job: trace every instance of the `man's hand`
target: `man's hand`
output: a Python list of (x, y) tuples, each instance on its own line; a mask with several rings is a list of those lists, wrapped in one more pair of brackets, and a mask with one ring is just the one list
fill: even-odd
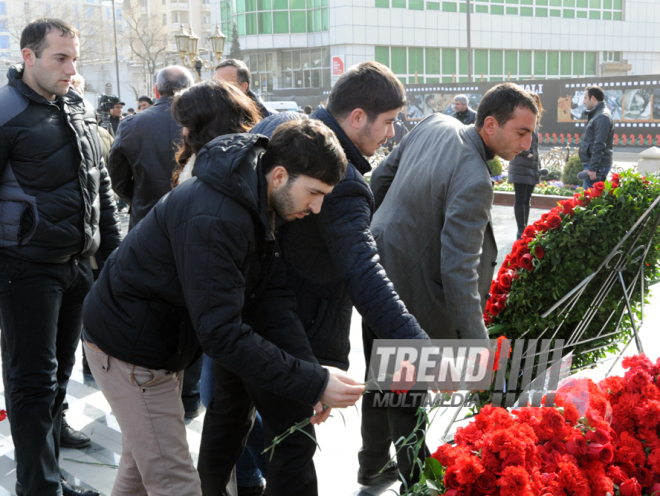
[(311, 419), (311, 425), (319, 425), (324, 422), (329, 418), (332, 408), (325, 406), (319, 401), (314, 407), (315, 415)]
[(335, 408), (342, 408), (354, 405), (358, 401), (365, 390), (364, 384), (358, 382), (348, 376), (342, 371), (333, 367), (323, 367), (328, 370), (330, 374), (328, 382), (320, 401), (324, 405)]
[(595, 180), (597, 177), (597, 172), (589, 170), (588, 171), (588, 175), (590, 180)]

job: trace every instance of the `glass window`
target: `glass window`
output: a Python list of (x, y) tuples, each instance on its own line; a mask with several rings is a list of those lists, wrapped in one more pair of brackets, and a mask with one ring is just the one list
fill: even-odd
[(317, 9), (315, 10), (314, 11), (314, 32), (318, 32), (322, 30), (321, 13), (321, 9)]
[(490, 50), (490, 70), (489, 74), (494, 75), (503, 75), (503, 50)]
[(251, 14), (246, 14), (246, 34), (248, 35), (252, 35), (257, 34), (257, 17), (255, 13), (249, 13)]
[(7, 15), (7, 11), (6, 2), (0, 2), (0, 15)]
[[(448, 49), (442, 48), (442, 75), (451, 75), (456, 73), (456, 49)], [(442, 82), (447, 82), (444, 78)], [(451, 77), (448, 81), (451, 82)]]
[(291, 56), (292, 52), (286, 51), (288, 52), (282, 52), (281, 66), (283, 70), (289, 70), (289, 72), (292, 68)]
[(322, 25), (321, 27), (322, 31), (328, 31), (329, 29), (329, 9), (327, 8), (323, 8), (322, 10), (321, 8), (322, 16)]
[(259, 34), (272, 34), (272, 16), (271, 12), (260, 12), (258, 15), (258, 30)]
[(426, 48), (425, 52), (426, 60), (426, 74), (440, 74), (440, 48)]
[(300, 51), (293, 51), (292, 54), (292, 69), (296, 70), (300, 69), (301, 65), (300, 60)]
[(610, 12), (605, 11), (604, 13), (603, 11), (603, 20), (611, 20), (612, 18), (612, 13)]
[(289, 33), (289, 16), (288, 12), (282, 12), (275, 11), (273, 14), (273, 19), (274, 33)]
[(307, 31), (310, 32), (314, 32), (313, 17), (313, 10), (307, 10)]
[(389, 47), (379, 46), (375, 46), (375, 60), (380, 63), (389, 67), (390, 67), (389, 54)]
[(479, 75), (483, 74), (487, 76), (489, 75), (488, 64), (488, 50), (484, 49), (475, 49), (474, 52), (474, 71), (475, 75)]
[(301, 51), (301, 65), (302, 69), (306, 70), (311, 68), (309, 51), (305, 50)]
[(587, 18), (587, 12), (585, 11), (577, 11), (576, 13), (576, 17), (579, 18)]
[(532, 51), (521, 50), (519, 53), (519, 74), (523, 76), (531, 76), (532, 72)]
[(584, 52), (573, 52), (573, 75), (584, 75)]
[(391, 59), (392, 63), (391, 68), (394, 73), (399, 74), (407, 74), (407, 56), (405, 47), (391, 47)]
[(590, 0), (590, 8), (595, 9), (600, 9), (601, 7), (601, 0)]
[(533, 16), (533, 8), (531, 7), (521, 7), (520, 10), (520, 15), (523, 16), (529, 16), (529, 17)]
[(516, 7), (507, 7), (506, 10), (506, 14), (509, 15), (517, 15), (518, 13), (518, 8)]
[(505, 73), (513, 76), (518, 74), (518, 52), (515, 50), (505, 50)]
[(571, 52), (566, 52), (562, 51), (560, 54), (560, 72), (562, 76), (570, 76), (572, 72), (572, 63)]
[(306, 15), (305, 11), (290, 11), (290, 29), (291, 33), (304, 33), (307, 31), (306, 22)]
[(263, 11), (267, 11), (271, 10), (271, 0), (258, 0), (258, 10)]
[(414, 10), (424, 10), (424, 0), (409, 0), (409, 9)]
[(600, 11), (589, 10), (589, 19), (600, 19)]
[(306, 5), (305, 0), (290, 0), (290, 7), (292, 10), (299, 9), (306, 9)]
[(406, 0), (392, 0), (392, 7), (395, 8), (406, 8)]
[(577, 0), (577, 2), (576, 6), (579, 8), (587, 8), (588, 6), (588, 0)]
[(585, 76), (596, 76), (596, 69), (597, 61), (596, 52), (586, 52), (585, 57)]
[(245, 12), (245, 0), (236, 0), (236, 9), (238, 13), (242, 13)]
[(330, 50), (327, 48), (322, 48), (323, 58), (323, 67), (329, 68), (331, 65), (331, 61)]
[(548, 15), (548, 9), (546, 8), (536, 8), (536, 16), (539, 17), (547, 17)]
[(246, 8), (246, 12), (253, 12), (257, 10), (256, 5), (256, 0), (245, 0)]
[(533, 75), (546, 75), (546, 52), (542, 51), (534, 51), (534, 70)]
[(459, 74), (467, 74), (467, 70), (468, 66), (467, 61), (467, 50), (465, 49), (459, 49)]
[(438, 2), (426, 2), (426, 6), (427, 10), (440, 10), (440, 3)]
[(273, 0), (273, 10), (284, 10), (288, 9), (288, 0)]
[(503, 15), (504, 13), (504, 7), (500, 5), (491, 5), (491, 14), (498, 15)]
[(489, 6), (483, 5), (477, 5), (476, 8), (476, 12), (479, 13), (487, 13), (489, 12), (488, 7)]
[(376, 0), (376, 5), (374, 5), (378, 8), (389, 8), (389, 0)]
[(408, 73), (413, 75), (416, 71), (419, 74), (424, 74), (424, 61), (423, 48), (413, 47), (408, 49)]
[(547, 75), (554, 76), (559, 74), (559, 51), (548, 51), (547, 54)]
[(323, 87), (326, 88), (330, 88), (331, 86), (331, 73), (330, 69), (324, 69), (323, 72)]
[(572, 9), (564, 9), (563, 12), (563, 17), (566, 18), (574, 18), (575, 16), (575, 11)]
[(457, 4), (454, 2), (446, 2), (446, 1), (442, 3), (442, 10), (445, 12), (457, 12)]
[(561, 10), (557, 9), (550, 9), (549, 13), (550, 17), (561, 17)]

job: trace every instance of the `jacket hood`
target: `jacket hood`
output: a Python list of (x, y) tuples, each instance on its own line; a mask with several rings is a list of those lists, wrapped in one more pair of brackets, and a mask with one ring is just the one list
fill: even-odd
[[(26, 84), (22, 80), (24, 72), (24, 62), (10, 66), (10, 67), (7, 73), (8, 83), (9, 85), (14, 87), (27, 98), (41, 104), (55, 104), (55, 102), (50, 101), (40, 95)], [(82, 97), (70, 86), (68, 93), (61, 98), (63, 102), (69, 105), (77, 104), (82, 102)]]
[(335, 133), (345, 153), (347, 158), (356, 168), (359, 172), (363, 175), (372, 170), (371, 166), (367, 160), (356, 147), (337, 122), (323, 106), (318, 106), (314, 112), (310, 116), (310, 118), (320, 120)]
[(250, 134), (258, 134), (266, 136), (270, 139), (275, 130), (279, 125), (292, 120), (303, 120), (306, 118), (296, 112), (286, 111), (271, 115), (261, 121), (251, 129)]
[(268, 141), (264, 136), (249, 134), (233, 134), (217, 137), (202, 148), (197, 156), (195, 164), (194, 175), (199, 179), (225, 195), (237, 201), (253, 212), (259, 214), (261, 202), (260, 179), (260, 159), (267, 146)]

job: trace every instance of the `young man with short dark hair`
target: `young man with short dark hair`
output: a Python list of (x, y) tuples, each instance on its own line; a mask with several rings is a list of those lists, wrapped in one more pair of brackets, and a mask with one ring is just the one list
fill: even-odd
[[(493, 191), (488, 161), (497, 155), (508, 161), (530, 146), (538, 112), (535, 102), (528, 93), (515, 84), (505, 83), (490, 89), (480, 101), (475, 126), (465, 126), (452, 117), (437, 113), (421, 121), (374, 172), (370, 183), (377, 207), (372, 226), (382, 263), (404, 302), (432, 339), (487, 339), (488, 335), (482, 316), (496, 263), (497, 249), (491, 222)], [(360, 452), (361, 470), (377, 471), (389, 461), (391, 444), (402, 436), (408, 437), (418, 425), (415, 414), (419, 405), (407, 398), (412, 408), (378, 407), (379, 391), (365, 396), (362, 403), (362, 448)], [(409, 451), (403, 448), (397, 455), (401, 468), (401, 474), (408, 484), (414, 483), (419, 473)], [(374, 339), (381, 337), (376, 330), (365, 327), (365, 358), (369, 362)], [(417, 454), (423, 462), (426, 447)]]
[(60, 434), (62, 422), (62, 408), (81, 333), (83, 301), (92, 284), (91, 255), (103, 260), (119, 245), (120, 233), (115, 204), (103, 158), (94, 109), (70, 86), (79, 56), (78, 30), (61, 20), (45, 18), (33, 21), (24, 28), (21, 37), (22, 63), (9, 68), (7, 86), (0, 88), (0, 193), (2, 233), (0, 239), (0, 311), (2, 317), (3, 378), (17, 465), (17, 494), (38, 495), (91, 496), (99, 493), (70, 485), (61, 475), (59, 468)]
[[(280, 224), (320, 212), (324, 198), (343, 177), (347, 160), (332, 132), (316, 121), (296, 121), (280, 127), (269, 142), (262, 136), (240, 134), (220, 136), (205, 145), (196, 157), (195, 176), (176, 187), (128, 234), (117, 251), (111, 255), (84, 305), (84, 341), (89, 364), (120, 425), (124, 447), (112, 495), (155, 494), (173, 496), (201, 496), (200, 480), (189, 452), (180, 397), (181, 373), (203, 351), (235, 377), (316, 409), (322, 419), (328, 418), (321, 404), (340, 407), (355, 404), (365, 388), (341, 373), (326, 370), (314, 359), (295, 311), (295, 300), (288, 289), (274, 230)], [(234, 380), (235, 394), (222, 400), (222, 407), (234, 407), (244, 413), (234, 435), (246, 435), (250, 424), (244, 425), (253, 408), (241, 382)], [(280, 407), (276, 404), (258, 405), (264, 414)]]
[(587, 176), (584, 180), (584, 189), (592, 187), (595, 182), (605, 180), (611, 168), (613, 161), (613, 145), (614, 125), (610, 110), (606, 106), (604, 101), (605, 97), (604, 91), (599, 86), (588, 86), (584, 94), (584, 103), (587, 108), (588, 121), (580, 144), (579, 155), (585, 172)]
[[(319, 214), (282, 226), (277, 233), (287, 271), (288, 285), (296, 294), (297, 310), (315, 356), (321, 364), (348, 370), (349, 338), (350, 324), (353, 304), (374, 330), (383, 338), (428, 338), (415, 319), (406, 309), (378, 261), (377, 249), (369, 228), (374, 208), (373, 196), (363, 176), (371, 167), (365, 156), (370, 156), (394, 134), (392, 125), (405, 101), (405, 90), (400, 82), (388, 68), (376, 62), (364, 62), (350, 69), (338, 79), (329, 97), (328, 109), (319, 106), (309, 119), (319, 120), (334, 131), (349, 161), (346, 176), (324, 200), (324, 207)], [(301, 432), (288, 437), (279, 445), (268, 465), (268, 490), (270, 496), (311, 496), (317, 494), (316, 475), (312, 459), (316, 446), (313, 440)], [(214, 412), (214, 408), (221, 408), (216, 400), (207, 413), (201, 447), (199, 468), (205, 493), (216, 494), (222, 491), (235, 460), (220, 453), (220, 446), (232, 446), (233, 441), (223, 437), (225, 423), (231, 423), (231, 412)], [(290, 401), (285, 407), (291, 411), (292, 424), (311, 415), (311, 411), (304, 406)], [(283, 113), (268, 118), (254, 128), (252, 132), (257, 133), (288, 117)], [(216, 369), (216, 394), (226, 383), (225, 377)], [(273, 432), (262, 413), (267, 440), (282, 432)], [(314, 429), (309, 427), (306, 434), (314, 436)], [(396, 478), (396, 467), (388, 476)], [(263, 396), (257, 391), (253, 391), (254, 396)]]

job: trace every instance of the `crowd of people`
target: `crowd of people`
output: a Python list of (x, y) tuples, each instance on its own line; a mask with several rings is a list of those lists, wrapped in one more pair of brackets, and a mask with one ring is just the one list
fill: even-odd
[[(15, 447), (17, 494), (32, 496), (91, 496), (99, 493), (71, 485), (59, 470), (60, 446), (88, 445), (89, 439), (62, 420), (66, 390), (81, 339), (87, 366), (111, 407), (122, 433), (122, 452), (112, 495), (241, 495), (317, 496), (315, 430), (335, 409), (350, 406), (363, 398), (358, 483), (368, 486), (400, 479), (404, 488), (419, 480), (419, 465), (404, 451), (390, 462), (390, 445), (402, 436), (424, 435), (414, 407), (387, 407), (381, 396), (395, 393), (366, 391), (364, 383), (347, 376), (352, 307), (360, 313), (366, 362), (376, 339), (488, 339), (482, 316), (498, 254), (491, 219), (493, 189), (488, 161), (496, 156), (537, 167), (540, 100), (513, 83), (501, 83), (485, 93), (475, 113), (464, 95), (456, 96), (456, 119), (436, 112), (406, 132), (397, 118), (407, 101), (403, 85), (385, 65), (367, 61), (347, 70), (334, 84), (326, 105), (300, 113), (268, 111), (250, 89), (251, 74), (243, 62), (229, 59), (218, 64), (212, 80), (195, 84), (187, 68), (172, 65), (157, 73), (154, 99), (140, 98), (137, 112), (121, 119), (123, 102), (114, 104), (107, 137), (95, 110), (76, 88), (80, 38), (74, 27), (58, 19), (39, 19), (26, 26), (21, 37), (22, 62), (9, 68), (9, 85), (0, 88), (0, 322), (5, 400)], [(206, 407), (197, 468), (190, 454), (184, 420), (198, 415)], [(398, 141), (367, 183), (368, 159), (396, 136)], [(281, 433), (308, 417), (312, 423), (278, 443), (271, 459), (260, 454)], [(129, 232), (122, 240), (115, 196), (130, 205)], [(595, 102), (594, 134), (599, 137), (608, 114)], [(603, 161), (588, 165), (590, 180), (604, 173)], [(529, 202), (526, 187), (520, 205)]]

